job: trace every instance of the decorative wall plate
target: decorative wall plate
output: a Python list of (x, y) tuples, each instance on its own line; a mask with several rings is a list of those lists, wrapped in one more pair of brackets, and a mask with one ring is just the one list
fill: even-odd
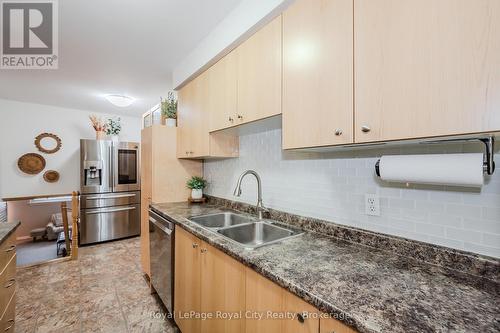
[(49, 183), (54, 183), (58, 181), (60, 177), (60, 176), (58, 172), (54, 170), (47, 170), (43, 175), (44, 180)]
[(21, 156), (18, 160), (18, 166), (21, 171), (28, 174), (37, 174), (41, 172), (45, 168), (46, 164), (45, 159), (41, 155), (34, 153), (28, 153)]
[[(52, 154), (60, 150), (62, 143), (61, 139), (56, 135), (51, 133), (42, 133), (36, 137), (34, 143), (38, 150), (44, 153), (51, 154)], [(47, 144), (49, 144), (52, 143), (51, 147), (47, 147)], [(42, 140), (47, 142), (43, 143)]]

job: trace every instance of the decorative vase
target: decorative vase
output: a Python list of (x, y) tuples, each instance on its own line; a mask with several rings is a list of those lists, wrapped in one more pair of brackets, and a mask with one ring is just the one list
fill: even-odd
[(104, 140), (106, 137), (106, 133), (103, 131), (96, 131), (96, 140)]
[(169, 127), (176, 127), (176, 119), (172, 118), (167, 118), (166, 121), (166, 125)]
[(111, 135), (110, 137), (113, 142), (118, 142), (119, 140), (119, 135)]
[(192, 189), (191, 194), (191, 198), (194, 199), (201, 199), (203, 197), (203, 193), (202, 189)]

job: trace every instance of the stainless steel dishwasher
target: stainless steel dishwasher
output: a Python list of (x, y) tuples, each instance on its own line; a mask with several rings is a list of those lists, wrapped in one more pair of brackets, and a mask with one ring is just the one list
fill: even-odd
[(151, 284), (170, 313), (173, 313), (173, 305), (174, 269), (174, 224), (149, 209), (150, 262), (151, 268)]

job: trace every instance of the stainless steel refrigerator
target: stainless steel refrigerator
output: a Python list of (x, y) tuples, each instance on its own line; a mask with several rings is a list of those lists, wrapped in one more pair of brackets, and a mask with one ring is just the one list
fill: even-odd
[(105, 140), (89, 140), (81, 139), (80, 144), (80, 153), (81, 157), (80, 170), (81, 213), (79, 233), (80, 239), (80, 244), (88, 244), (123, 238), (140, 234), (140, 155), (139, 143), (127, 142), (117, 142)]

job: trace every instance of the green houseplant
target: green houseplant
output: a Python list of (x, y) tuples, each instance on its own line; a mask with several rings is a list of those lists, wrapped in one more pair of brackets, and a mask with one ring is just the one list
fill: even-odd
[(191, 198), (194, 199), (201, 199), (203, 196), (203, 189), (207, 186), (207, 182), (204, 178), (196, 176), (194, 176), (188, 180), (186, 184), (187, 188), (191, 189)]
[(119, 137), (119, 133), (120, 133), (122, 128), (121, 125), (121, 120), (118, 116), (118, 118), (110, 118), (107, 120), (106, 133), (107, 135), (111, 137), (113, 141), (118, 141)]
[(175, 127), (176, 125), (177, 113), (177, 109), (178, 103), (176, 98), (175, 97), (174, 92), (169, 92), (168, 95), (167, 99), (164, 99), (160, 98), (160, 102), (162, 118), (166, 118), (166, 125), (168, 126)]

